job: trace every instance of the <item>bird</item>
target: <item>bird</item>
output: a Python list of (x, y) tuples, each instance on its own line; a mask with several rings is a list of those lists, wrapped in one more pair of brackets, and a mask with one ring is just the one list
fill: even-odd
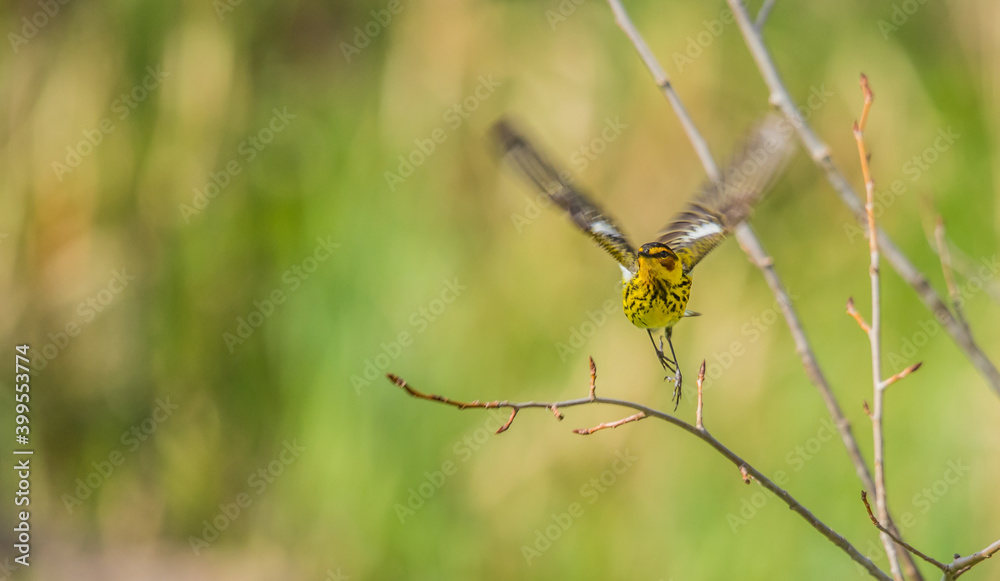
[[(773, 185), (794, 152), (791, 126), (779, 115), (770, 113), (753, 126), (722, 172), (718, 181), (707, 180), (686, 205), (653, 240), (636, 248), (613, 219), (588, 195), (574, 184), (568, 172), (558, 170), (525, 135), (510, 118), (501, 118), (492, 126), (491, 133), (502, 157), (523, 178), (564, 212), (575, 226), (586, 234), (617, 261), (622, 274), (622, 302), (624, 313), (632, 324), (647, 331), (659, 361), (665, 371), (674, 374), (664, 377), (674, 383), (672, 401), (679, 406), (683, 378), (672, 341), (673, 328), (681, 319), (701, 314), (687, 309), (692, 287), (692, 270), (705, 256), (719, 245), (737, 226), (748, 218), (754, 206)], [(664, 338), (671, 352), (668, 358), (663, 346)]]

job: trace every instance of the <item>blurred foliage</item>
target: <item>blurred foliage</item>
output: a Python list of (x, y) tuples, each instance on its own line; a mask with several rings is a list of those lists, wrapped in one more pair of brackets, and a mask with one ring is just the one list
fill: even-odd
[[(380, 377), (392, 370), (422, 389), (468, 399), (574, 397), (586, 393), (588, 355), (595, 356), (602, 392), (667, 407), (670, 393), (644, 335), (617, 313), (617, 268), (498, 164), (484, 133), (503, 113), (518, 117), (616, 215), (638, 244), (652, 237), (705, 177), (678, 123), (603, 2), (589, 1), (400, 0), (363, 2), (18, 2), (0, 6), (0, 26), (10, 43), (0, 54), (0, 278), (3, 345), (32, 344), (33, 566), (13, 574), (22, 579), (330, 579), (773, 578), (844, 579), (862, 575), (841, 552), (707, 448), (667, 425), (649, 421), (582, 439), (569, 432), (621, 414), (608, 409), (569, 409), (565, 422), (523, 412), (511, 431), (495, 439), (496, 417), (410, 400)], [(860, 185), (850, 124), (860, 111), (859, 71), (870, 76), (877, 98), (867, 132), (878, 188), (887, 204), (880, 223), (942, 293), (945, 282), (921, 224), (940, 211), (957, 246), (973, 260), (997, 260), (1000, 52), (996, 2), (777, 3), (764, 34), (798, 103), (816, 95), (809, 119), (843, 169)], [(687, 377), (707, 358), (706, 421), (713, 434), (768, 474), (785, 470), (788, 490), (865, 553), (878, 543), (858, 498), (859, 484), (838, 438), (828, 438), (824, 405), (806, 377), (765, 283), (731, 241), (698, 268), (691, 307), (706, 314), (677, 326), (675, 340)], [(886, 420), (890, 502), (909, 540), (937, 558), (978, 550), (997, 535), (1000, 437), (995, 396), (906, 285), (886, 266), (883, 314), (888, 373), (920, 359), (925, 367), (889, 393)], [(868, 313), (867, 246), (818, 169), (801, 153), (752, 220), (793, 296), (814, 347), (868, 457), (871, 433), (861, 403), (871, 393), (867, 342), (843, 309), (849, 295)], [(724, 3), (639, 1), (627, 6), (720, 160), (767, 105), (767, 93)], [(961, 275), (971, 291), (963, 307), (985, 352), (1000, 361), (998, 306)], [(563, 520), (573, 502), (583, 511), (549, 548), (528, 562), (522, 550)], [(190, 541), (215, 525), (224, 530), (196, 554)], [(627, 126), (611, 141), (594, 144), (610, 120)], [(959, 135), (941, 151), (933, 150), (939, 130)], [(618, 453), (636, 458), (620, 475), (611, 471)], [(998, 565), (989, 562), (972, 575), (995, 578)], [(0, 514), (11, 523), (13, 506), (5, 497)], [(574, 331), (588, 336), (566, 355)], [(678, 413), (693, 418), (690, 392)], [(948, 463), (969, 467), (956, 481)], [(124, 461), (105, 474), (116, 450)]]

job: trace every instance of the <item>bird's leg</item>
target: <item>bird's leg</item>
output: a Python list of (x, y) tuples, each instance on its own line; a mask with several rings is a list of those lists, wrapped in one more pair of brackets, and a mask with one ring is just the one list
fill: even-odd
[(682, 376), (672, 342), (672, 328), (665, 328), (665, 336), (670, 347), (675, 373), (675, 375), (673, 379), (675, 384), (673, 396), (673, 400), (675, 401), (675, 412), (678, 406), (681, 396)]
[(664, 353), (662, 345), (662, 338), (660, 342), (660, 346), (657, 346), (655, 339), (653, 337), (652, 329), (647, 329), (651, 341), (660, 363), (664, 368), (666, 370), (670, 372), (675, 372), (675, 370), (671, 363)]

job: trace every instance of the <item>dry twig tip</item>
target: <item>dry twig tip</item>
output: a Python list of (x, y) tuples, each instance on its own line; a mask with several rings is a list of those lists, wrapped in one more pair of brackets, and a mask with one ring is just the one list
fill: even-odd
[(859, 326), (866, 334), (870, 334), (871, 329), (860, 313), (856, 309), (854, 304), (853, 297), (849, 297), (846, 309), (847, 313), (854, 318)]
[(704, 358), (699, 369), (697, 380), (697, 394), (696, 417), (696, 427), (701, 430), (704, 430), (703, 417), (703, 403), (702, 388), (704, 380), (706, 368), (706, 362)]
[(501, 427), (494, 433), (498, 435), (508, 430), (516, 416), (517, 412), (517, 408), (513, 408), (510, 416), (506, 423), (501, 426)]

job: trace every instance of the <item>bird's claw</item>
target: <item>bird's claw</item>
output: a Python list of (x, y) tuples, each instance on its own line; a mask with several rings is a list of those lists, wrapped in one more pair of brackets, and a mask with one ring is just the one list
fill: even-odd
[(682, 393), (682, 376), (678, 369), (674, 376), (668, 375), (664, 377), (664, 381), (669, 381), (675, 383), (671, 400), (675, 402), (675, 406), (674, 410), (676, 411), (679, 405)]

